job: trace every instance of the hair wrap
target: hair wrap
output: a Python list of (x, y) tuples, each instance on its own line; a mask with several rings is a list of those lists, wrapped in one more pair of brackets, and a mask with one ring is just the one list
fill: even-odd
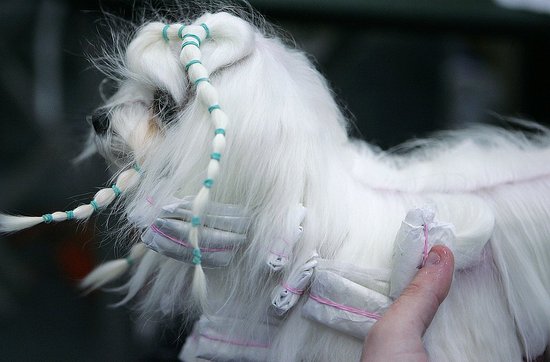
[[(203, 182), (202, 186), (193, 203), (192, 210), (191, 229), (189, 235), (189, 242), (193, 248), (193, 257), (192, 262), (195, 266), (195, 272), (193, 278), (192, 289), (195, 296), (202, 305), (206, 304), (206, 282), (201, 263), (201, 251), (199, 245), (199, 235), (198, 230), (202, 224), (202, 217), (210, 198), (210, 190), (213, 186), (219, 173), (219, 163), (225, 147), (225, 128), (227, 121), (226, 115), (218, 114), (223, 112), (219, 104), (217, 91), (210, 82), (209, 73), (202, 63), (200, 47), (204, 40), (210, 37), (210, 31), (207, 24), (203, 23), (198, 26), (191, 25), (185, 28), (187, 32), (182, 35), (183, 25), (178, 29), (178, 36), (182, 41), (180, 56), (180, 60), (184, 67), (190, 81), (196, 88), (197, 96), (211, 117), (212, 123), (215, 129), (209, 163), (207, 169), (207, 175)], [(164, 26), (162, 34), (164, 38), (166, 32), (167, 26)]]
[(165, 25), (163, 28), (162, 32), (163, 38), (166, 42), (169, 42), (168, 31), (168, 30), (170, 26), (171, 25)]
[(54, 212), (45, 214), (39, 217), (0, 215), (0, 232), (9, 232), (21, 230), (27, 228), (43, 223), (49, 224), (53, 222), (58, 222), (70, 220), (83, 220), (89, 218), (92, 214), (109, 205), (118, 197), (123, 193), (137, 184), (141, 171), (136, 164), (134, 167), (124, 171), (118, 176), (116, 181), (111, 187), (100, 189), (89, 203), (81, 205), (72, 210)]
[(209, 29), (205, 23), (201, 23), (200, 25), (205, 31), (205, 35), (206, 33), (205, 37), (208, 38), (210, 37), (210, 33)]
[(185, 25), (181, 25), (179, 29), (178, 30), (178, 39), (179, 37), (182, 41), (183, 39), (183, 30), (185, 29)]

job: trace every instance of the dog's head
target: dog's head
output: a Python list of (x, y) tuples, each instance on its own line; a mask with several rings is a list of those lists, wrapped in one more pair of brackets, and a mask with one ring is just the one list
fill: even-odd
[[(232, 66), (248, 56), (253, 50), (255, 31), (249, 24), (238, 18), (225, 13), (220, 13), (215, 15), (208, 14), (198, 19), (192, 24), (173, 24), (168, 27), (164, 24), (156, 22), (146, 24), (139, 29), (134, 38), (120, 56), (124, 59), (116, 59), (121, 68), (117, 70), (119, 76), (117, 92), (90, 117), (97, 149), (108, 160), (120, 166), (132, 161), (143, 163), (166, 138), (167, 134), (177, 132), (181, 123), (190, 123), (189, 119), (207, 118), (196, 96), (197, 88), (190, 84), (190, 70), (180, 59), (183, 36), (193, 29), (204, 31), (198, 24), (205, 24), (207, 20), (210, 40), (201, 45), (200, 54), (202, 63), (209, 73), (211, 84), (217, 83), (216, 79), (223, 68)], [(186, 140), (182, 140), (181, 144), (174, 147), (185, 147)], [(206, 121), (202, 126), (208, 127), (210, 122)]]
[[(13, 217), (4, 215), (0, 221), (0, 231), (10, 232), (45, 222), (87, 218), (100, 209), (106, 207), (122, 194), (120, 205), (127, 215), (139, 216), (140, 223), (145, 226), (154, 221), (159, 211), (144, 205), (146, 200), (154, 199), (156, 205), (164, 205), (175, 196), (208, 195), (204, 200), (240, 204), (264, 214), (265, 228), (257, 228), (265, 235), (270, 227), (276, 233), (274, 220), (284, 217), (290, 207), (315, 199), (316, 204), (322, 204), (322, 197), (308, 195), (322, 195), (326, 189), (326, 165), (339, 163), (326, 161), (346, 152), (346, 123), (324, 79), (303, 53), (287, 45), (271, 33), (236, 16), (221, 12), (213, 14), (207, 13), (195, 20), (168, 25), (158, 22), (149, 22), (141, 26), (127, 45), (105, 56), (110, 59), (111, 74), (116, 74), (117, 90), (90, 118), (95, 147), (88, 149), (87, 154), (95, 148), (114, 166), (114, 171), (120, 173), (113, 188), (101, 189), (90, 203), (66, 212), (57, 212), (39, 217)], [(136, 163), (143, 172), (139, 178), (129, 168)]]
[[(313, 143), (324, 144), (345, 139), (344, 121), (324, 80), (301, 52), (290, 49), (278, 39), (266, 36), (262, 30), (235, 16), (226, 13), (204, 14), (191, 23), (166, 25), (158, 22), (149, 23), (141, 27), (125, 50), (118, 90), (92, 117), (96, 145), (101, 154), (121, 168), (132, 162), (139, 163), (146, 172), (137, 195), (142, 199), (162, 182), (160, 199), (175, 194), (196, 194), (206, 173), (216, 125), (216, 113), (200, 94), (202, 87), (193, 83), (200, 76), (208, 76), (211, 91), (216, 93), (219, 105), (227, 117), (227, 148), (222, 156), (220, 177), (216, 182), (215, 197), (233, 202), (259, 204), (268, 189), (280, 182), (280, 173), (300, 174), (314, 150)], [(196, 52), (198, 48), (191, 46), (182, 47), (182, 43), (196, 39), (183, 37), (190, 29), (200, 35), (203, 30), (201, 24), (207, 24), (209, 34), (200, 43), (200, 60), (208, 74), (197, 75), (195, 66), (187, 64), (185, 52)], [(302, 191), (303, 180), (293, 186)], [(278, 189), (279, 194), (291, 191)]]
[[(159, 207), (168, 203), (176, 196), (197, 195), (193, 203), (193, 215), (201, 215), (208, 200), (243, 205), (254, 214), (255, 232), (250, 238), (251, 263), (263, 264), (268, 251), (264, 240), (275, 240), (287, 221), (289, 210), (298, 204), (308, 202), (306, 191), (323, 192), (319, 182), (325, 178), (322, 172), (324, 162), (346, 142), (345, 122), (325, 81), (303, 53), (287, 46), (278, 38), (269, 36), (261, 29), (238, 17), (226, 13), (204, 14), (189, 24), (164, 24), (156, 21), (142, 26), (124, 51), (119, 89), (92, 118), (97, 149), (109, 160), (122, 169), (133, 163), (139, 164), (143, 172), (136, 188), (123, 199), (130, 224), (148, 226), (158, 217)], [(190, 242), (196, 250), (198, 243), (190, 236)]]

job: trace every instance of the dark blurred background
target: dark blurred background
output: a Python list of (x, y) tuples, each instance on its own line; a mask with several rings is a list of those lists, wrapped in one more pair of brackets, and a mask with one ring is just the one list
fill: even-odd
[[(413, 137), (422, 137), (435, 130), (461, 127), (471, 123), (494, 121), (500, 115), (526, 118), (548, 124), (550, 118), (550, 15), (541, 11), (504, 8), (489, 0), (336, 0), (257, 0), (250, 3), (271, 21), (288, 32), (299, 46), (312, 55), (321, 71), (329, 80), (346, 112), (354, 121), (353, 134), (386, 149)], [(129, 20), (140, 2), (43, 0), (1, 0), (0, 5), (0, 108), (0, 210), (37, 216), (49, 211), (68, 209), (89, 200), (97, 188), (105, 184), (109, 176), (101, 159), (95, 156), (74, 167), (72, 161), (81, 151), (88, 129), (85, 118), (101, 101), (98, 88), (103, 76), (91, 67), (84, 54), (98, 44), (102, 10)], [(0, 361), (155, 361), (174, 360), (182, 341), (177, 325), (162, 330), (156, 321), (141, 322), (129, 308), (108, 308), (119, 297), (99, 292), (83, 298), (75, 285), (94, 265), (117, 255), (106, 234), (111, 220), (100, 216), (84, 226), (67, 223), (37, 227), (8, 237), (0, 235)]]

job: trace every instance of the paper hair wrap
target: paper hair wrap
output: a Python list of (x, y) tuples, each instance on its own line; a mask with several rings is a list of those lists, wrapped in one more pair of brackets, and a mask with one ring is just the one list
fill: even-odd
[(443, 245), (448, 247), (451, 251), (455, 252), (457, 248), (456, 233), (454, 225), (450, 223), (440, 222), (435, 218), (435, 211), (431, 208), (427, 206), (413, 209), (408, 212), (397, 234), (394, 246), (392, 272), (390, 280), (390, 297), (395, 300), (402, 292), (407, 285), (411, 282), (419, 268), (423, 267), (429, 251), (434, 245)]
[[(254, 333), (248, 333), (246, 337), (240, 336), (233, 331), (249, 331), (251, 327), (250, 322), (243, 319), (238, 319), (226, 317), (212, 316), (207, 316), (203, 315), (195, 325), (193, 331), (179, 356), (181, 360), (188, 361), (199, 359), (219, 361), (264, 361), (268, 360), (269, 351), (272, 341), (278, 330), (278, 325), (269, 323), (253, 325)], [(240, 326), (240, 328), (235, 328), (235, 326)]]
[(99, 189), (89, 203), (81, 205), (72, 210), (54, 212), (45, 214), (41, 216), (17, 216), (0, 214), (0, 233), (17, 231), (43, 223), (49, 224), (53, 222), (59, 222), (71, 220), (83, 220), (87, 219), (95, 212), (110, 205), (115, 199), (134, 187), (139, 182), (140, 170), (139, 166), (134, 165), (134, 167), (122, 171), (118, 176), (115, 183), (110, 187)]
[[(396, 236), (391, 270), (377, 269), (362, 269), (360, 266), (327, 260), (319, 259), (315, 271), (307, 300), (302, 309), (303, 316), (346, 334), (363, 340), (374, 323), (378, 320), (412, 280), (427, 258), (427, 254), (434, 245), (444, 245), (461, 256), (461, 249), (457, 242), (454, 224), (437, 221), (434, 210), (429, 207), (411, 209), (407, 214)], [(472, 258), (466, 259), (454, 266), (462, 269), (473, 265), (480, 259)], [(485, 240), (481, 234), (481, 245)], [(483, 244), (476, 249), (481, 250)]]
[(314, 253), (312, 257), (307, 262), (292, 273), (290, 275), (287, 280), (282, 282), (281, 285), (275, 288), (272, 293), (272, 310), (275, 315), (281, 316), (288, 312), (298, 301), (307, 289), (317, 263), (318, 254)]
[(383, 313), (388, 309), (392, 302), (388, 296), (389, 290), (388, 282), (390, 271), (386, 269), (365, 269), (352, 264), (319, 259), (306, 303), (302, 306), (302, 313), (304, 317), (346, 334), (363, 340), (370, 329)]
[(302, 204), (299, 204), (290, 209), (288, 217), (289, 221), (287, 228), (281, 232), (281, 236), (272, 242), (267, 262), (268, 266), (274, 271), (280, 271), (287, 263), (292, 255), (292, 251), (296, 242), (300, 239), (303, 232), (303, 229), (301, 225), (305, 218), (307, 210)]
[[(444, 245), (452, 251), (455, 257), (455, 270), (466, 269), (475, 265), (480, 262), (483, 249), (489, 238), (491, 228), (481, 229), (473, 232), (467, 228), (480, 220), (473, 220), (473, 216), (468, 220), (463, 220), (462, 223), (470, 223), (470, 225), (454, 225), (450, 223), (438, 221), (434, 210), (428, 206), (424, 206), (410, 210), (402, 223), (396, 237), (393, 252), (393, 262), (390, 283), (390, 298), (395, 299), (402, 293), (404, 288), (411, 282), (419, 268), (423, 266), (430, 250), (435, 245)], [(492, 217), (491, 213), (486, 212), (487, 218)], [(487, 225), (493, 225), (489, 221)]]
[[(204, 225), (217, 229), (240, 234), (246, 234), (250, 223), (250, 219), (248, 210), (242, 206), (233, 204), (224, 204), (210, 201), (205, 209), (205, 214), (203, 218)], [(191, 221), (192, 217), (192, 213), (191, 209), (195, 198), (194, 196), (187, 196), (180, 199), (175, 198), (168, 204), (162, 207), (162, 211), (158, 218), (180, 218), (186, 221)]]
[[(203, 219), (203, 227), (199, 229), (201, 261), (205, 267), (214, 268), (227, 266), (240, 246), (246, 242), (246, 235), (250, 222), (247, 209), (237, 205), (208, 202)], [(142, 241), (151, 249), (159, 253), (183, 262), (193, 263), (194, 253), (194, 248), (189, 242), (189, 235), (193, 227), (191, 223), (193, 218), (192, 208), (194, 197), (185, 197), (181, 199), (174, 198), (171, 203), (163, 207), (159, 218), (145, 230), (141, 237)]]

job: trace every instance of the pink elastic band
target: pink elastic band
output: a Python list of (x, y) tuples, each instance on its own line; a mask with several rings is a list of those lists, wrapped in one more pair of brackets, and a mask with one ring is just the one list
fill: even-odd
[(274, 250), (270, 250), (270, 253), (275, 254), (273, 255), (279, 256), (283, 258), (288, 259), (288, 255), (283, 254), (275, 251)]
[(214, 337), (206, 335), (201, 333), (200, 336), (207, 339), (218, 342), (234, 345), (246, 347), (266, 348), (270, 348), (270, 345), (262, 344), (246, 341), (232, 340), (218, 337)]
[(424, 233), (424, 241), (423, 256), (422, 260), (421, 267), (424, 267), (428, 256), (428, 227), (426, 223), (423, 225)]
[(341, 310), (373, 319), (377, 320), (381, 319), (381, 316), (377, 314), (345, 305), (339, 304), (329, 300), (310, 293), (308, 297), (318, 302), (335, 308)]
[(285, 289), (292, 293), (293, 294), (297, 295), (301, 295), (305, 292), (303, 291), (305, 290), (301, 289), (294, 288), (290, 286), (285, 283), (282, 283), (281, 286)]
[(154, 206), (155, 203), (154, 199), (150, 196), (149, 195), (146, 199), (147, 203), (153, 206)]
[[(150, 228), (153, 232), (162, 236), (174, 242), (187, 248), (193, 248), (193, 246), (186, 242), (187, 241), (177, 239), (167, 234), (162, 231), (155, 225), (151, 225)], [(202, 248), (201, 246), (200, 250), (204, 252), (219, 252), (231, 250), (233, 249), (231, 247), (223, 248)]]
[(284, 238), (279, 239), (284, 242), (286, 245), (291, 246), (292, 246), (289, 241)]

